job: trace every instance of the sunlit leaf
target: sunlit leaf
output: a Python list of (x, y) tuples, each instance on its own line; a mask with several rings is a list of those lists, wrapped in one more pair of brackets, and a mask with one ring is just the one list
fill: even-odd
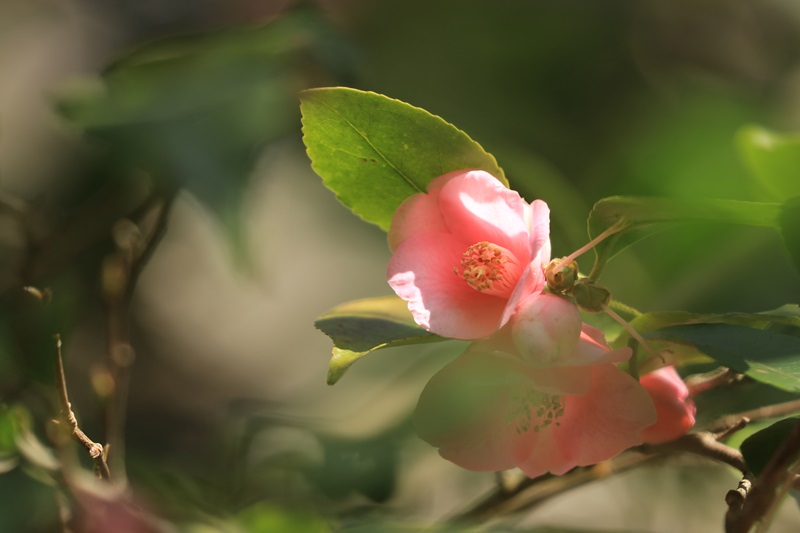
[(780, 448), (783, 443), (800, 421), (800, 417), (792, 417), (777, 422), (747, 438), (741, 445), (741, 450), (748, 466), (754, 474), (758, 475), (762, 472), (775, 452)]
[(416, 324), (408, 310), (406, 302), (394, 296), (388, 296), (349, 302), (336, 307), (317, 319), (314, 325), (334, 341), (333, 355), (329, 367), (327, 382), (331, 384), (336, 383), (353, 363), (362, 357), (377, 349), (414, 344), (437, 342), (447, 340), (425, 330)]
[(666, 328), (652, 333), (648, 337), (676, 342), (684, 342), (692, 345), (722, 365), (744, 374), (757, 381), (791, 392), (800, 393), (800, 337), (764, 330), (728, 324), (692, 324)]
[(434, 178), (450, 171), (469, 168), (484, 169), (508, 185), (505, 177), (494, 158), (463, 132), (440, 118), (424, 110), (379, 94), (346, 88), (321, 88), (301, 92), (301, 106), (304, 140), (313, 168), (342, 203), (362, 218), (387, 230), (393, 213), (403, 200), (413, 194), (425, 191), (428, 183)]
[(603, 199), (597, 202), (590, 213), (587, 223), (590, 237), (594, 238), (610, 228), (614, 227), (620, 229), (595, 246), (596, 260), (590, 276), (596, 277), (610, 258), (626, 247), (643, 238), (663, 229), (669, 224), (688, 222), (710, 222), (736, 224), (779, 228), (778, 218), (781, 212), (781, 206), (777, 204), (716, 199), (679, 199), (622, 197), (618, 196)]
[(782, 201), (795, 197), (800, 196), (800, 135), (782, 135), (757, 126), (748, 126), (740, 130), (737, 135), (737, 143), (742, 156), (753, 174), (771, 195), (774, 199)]

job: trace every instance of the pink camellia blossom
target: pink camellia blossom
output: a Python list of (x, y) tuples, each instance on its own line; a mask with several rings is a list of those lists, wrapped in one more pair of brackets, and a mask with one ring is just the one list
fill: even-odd
[[(532, 478), (546, 473), (563, 474), (574, 467), (593, 464), (610, 458), (628, 448), (642, 443), (642, 431), (656, 421), (656, 411), (649, 394), (637, 381), (613, 365), (631, 357), (630, 348), (610, 350), (598, 329), (579, 323), (575, 330), (574, 316), (565, 304), (575, 305), (554, 295), (533, 295), (524, 302), (510, 324), (491, 337), (471, 344), (467, 351), (434, 375), (421, 394), (414, 416), (414, 422), (420, 437), (438, 448), (441, 456), (465, 468), (483, 471), (493, 471), (518, 467)], [(564, 323), (532, 330), (528, 321), (557, 313), (565, 315)]]
[(695, 425), (696, 406), (689, 396), (689, 390), (673, 366), (666, 366), (641, 377), (640, 382), (650, 395), (655, 405), (657, 416), (657, 421), (642, 432), (644, 443), (655, 444), (672, 441), (685, 434)]
[(506, 324), (518, 305), (526, 296), (541, 292), (545, 284), (542, 268), (550, 259), (549, 209), (543, 201), (527, 202), (488, 173), (480, 170), (460, 170), (443, 175), (430, 182), (427, 193), (414, 195), (401, 204), (393, 217), (388, 238), (393, 254), (387, 269), (389, 284), (398, 295), (406, 301), (416, 322), (429, 331), (451, 338), (476, 339), (489, 336)]

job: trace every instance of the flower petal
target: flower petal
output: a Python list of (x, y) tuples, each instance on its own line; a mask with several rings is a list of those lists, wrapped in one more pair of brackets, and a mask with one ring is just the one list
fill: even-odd
[(645, 442), (655, 444), (672, 441), (688, 432), (695, 424), (696, 405), (689, 397), (688, 389), (673, 366), (666, 366), (642, 376), (640, 380), (642, 385), (648, 392), (654, 402), (657, 414), (657, 421), (642, 431), (642, 437)]
[(517, 310), (521, 302), (529, 296), (541, 293), (544, 288), (546, 282), (543, 270), (533, 262), (526, 268), (506, 304), (501, 321), (501, 325), (507, 324), (511, 317)]
[(508, 372), (515, 372), (529, 380), (524, 386), (528, 389), (534, 388), (542, 392), (550, 394), (585, 394), (589, 389), (592, 383), (592, 372), (590, 368), (575, 366), (533, 366), (524, 361), (517, 352), (511, 337), (511, 328), (507, 326), (491, 337), (474, 342), (466, 349), (469, 353), (493, 356), (498, 359), (494, 364), (505, 366)]
[(545, 266), (550, 262), (551, 254), (551, 246), (549, 236), (550, 222), (549, 218), (550, 212), (549, 207), (543, 200), (534, 200), (531, 204), (531, 220), (530, 243), (533, 257), (536, 257), (539, 264)]
[[(636, 380), (612, 365), (592, 366), (593, 374), (592, 388), (584, 395), (571, 395), (566, 397), (564, 415), (560, 421), (560, 425), (552, 431), (561, 456), (565, 458), (563, 463), (553, 462), (547, 466), (549, 471), (559, 474), (573, 467), (593, 464), (610, 458), (630, 447), (641, 443), (640, 431), (651, 424), (656, 418), (655, 408), (649, 396)], [(544, 464), (541, 460), (532, 459), (522, 467), (528, 474), (536, 469), (531, 467)]]
[(487, 172), (476, 170), (467, 172), (448, 181), (440, 191), (439, 206), (444, 220), (451, 233), (468, 245), (483, 241), (486, 241), (510, 250), (523, 265), (529, 263), (531, 259), (530, 238), (529, 233), (530, 206), (514, 191), (507, 188)]
[(420, 437), (438, 448), (443, 457), (465, 468), (482, 471), (493, 471), (514, 467), (512, 450), (516, 431), (504, 421), (509, 408), (510, 391), (519, 387), (524, 377), (497, 358), (486, 354), (466, 352), (440, 370), (427, 384), (420, 397), (413, 419), (414, 424)]
[(535, 365), (564, 364), (572, 358), (576, 351), (581, 333), (581, 317), (577, 306), (566, 298), (552, 294), (537, 294), (528, 297), (522, 302), (510, 322), (514, 344), (520, 355), (525, 361)]
[(387, 238), (390, 248), (393, 252), (402, 242), (415, 233), (434, 231), (448, 232), (447, 227), (441, 215), (439, 208), (439, 197), (442, 187), (452, 179), (463, 174), (465, 170), (459, 170), (437, 177), (428, 184), (428, 194), (415, 194), (406, 199), (397, 209), (393, 216)]
[(632, 354), (631, 348), (625, 347), (614, 350), (610, 350), (602, 331), (589, 325), (584, 323), (582, 326), (581, 334), (577, 349), (573, 355), (565, 364), (580, 365), (597, 365), (619, 363), (629, 360)]
[(460, 339), (475, 339), (490, 335), (499, 328), (506, 302), (501, 298), (476, 291), (454, 272), (464, 251), (463, 244), (447, 233), (424, 232), (415, 234), (405, 240), (396, 250), (389, 262), (387, 273), (390, 285), (399, 296), (408, 302), (409, 308), (418, 324), (432, 332), (448, 337)]

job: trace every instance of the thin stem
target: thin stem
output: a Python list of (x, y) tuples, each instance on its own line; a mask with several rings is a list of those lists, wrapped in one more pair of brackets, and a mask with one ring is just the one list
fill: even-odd
[(554, 273), (558, 273), (561, 269), (562, 265), (566, 265), (573, 261), (578, 257), (590, 250), (605, 239), (614, 234), (624, 229), (626, 224), (621, 220), (619, 220), (613, 225), (605, 230), (596, 237), (580, 248), (561, 260), (561, 262), (554, 268)]
[(155, 221), (150, 232), (146, 236), (143, 247), (140, 252), (130, 265), (130, 270), (125, 295), (126, 302), (129, 306), (134, 291), (138, 283), (139, 278), (147, 264), (148, 264), (159, 243), (166, 233), (170, 216), (172, 212), (172, 208), (177, 196), (177, 192), (172, 192), (163, 198), (158, 206), (158, 210)]
[(626, 315), (628, 316), (627, 320), (632, 320), (642, 315), (642, 313), (633, 307), (623, 303), (618, 300), (612, 300), (608, 304), (608, 306), (620, 314), (620, 316)]
[(174, 192), (165, 197), (151, 196), (138, 217), (146, 220), (149, 215), (155, 216), (147, 232), (140, 232), (141, 223), (137, 225), (125, 220), (129, 227), (119, 222), (124, 234), (116, 239), (117, 251), (105, 260), (104, 273), (112, 281), (106, 284), (105, 294), (107, 310), (108, 369), (113, 383), (112, 395), (108, 400), (106, 411), (106, 430), (116, 478), (125, 479), (125, 447), (124, 430), (130, 381), (130, 369), (135, 360), (135, 351), (130, 341), (129, 322), (129, 311), (135, 288), (141, 275), (166, 231), (172, 206), (176, 197)]
[(690, 396), (696, 396), (701, 393), (718, 387), (731, 384), (741, 378), (740, 374), (725, 367), (721, 367), (710, 372), (689, 376), (684, 380), (689, 391)]
[(656, 351), (652, 347), (630, 324), (621, 317), (606, 304), (600, 304), (601, 309), (622, 326), (629, 334), (635, 340), (653, 357), (658, 357), (663, 362), (665, 362), (664, 358)]
[(63, 365), (62, 346), (60, 335), (56, 335), (56, 377), (61, 409), (61, 416), (70, 426), (72, 436), (86, 449), (90, 456), (94, 461), (97, 471), (99, 477), (104, 480), (110, 480), (110, 471), (105, 459), (104, 450), (102, 445), (93, 441), (79, 428), (78, 423), (70, 404)]
[(735, 468), (744, 474), (748, 470), (743, 455), (739, 450), (726, 445), (717, 440), (718, 436), (713, 433), (705, 431), (700, 432), (690, 433), (673, 441), (659, 445), (659, 451), (671, 451), (688, 452), (697, 455), (707, 457), (731, 466)]
[(800, 400), (794, 400), (786, 402), (763, 407), (740, 413), (738, 416), (746, 417), (752, 420), (754, 420), (779, 417), (795, 413), (800, 411)]

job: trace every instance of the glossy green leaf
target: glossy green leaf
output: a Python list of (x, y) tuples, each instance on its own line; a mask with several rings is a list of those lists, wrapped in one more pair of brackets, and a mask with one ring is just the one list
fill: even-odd
[(416, 193), (425, 191), (428, 183), (434, 178), (450, 171), (469, 168), (483, 169), (507, 184), (504, 174), (492, 156), (466, 134), (437, 116), (408, 104), (379, 94), (347, 88), (321, 88), (301, 92), (301, 106), (304, 140), (313, 168), (342, 203), (362, 218), (387, 230), (394, 212), (403, 200)]
[(784, 201), (790, 198), (800, 196), (800, 135), (784, 135), (756, 126), (748, 126), (740, 130), (737, 135), (737, 144), (743, 158), (753, 174), (770, 194), (776, 200)]
[(349, 302), (336, 307), (317, 319), (315, 326), (333, 340), (334, 346), (327, 379), (329, 385), (336, 383), (353, 363), (362, 357), (377, 349), (406, 345), (436, 342), (447, 340), (425, 330), (416, 324), (408, 310), (406, 302), (394, 296), (388, 296)]
[(679, 199), (622, 197), (618, 196), (603, 199), (597, 202), (590, 213), (587, 223), (590, 238), (594, 238), (613, 227), (619, 230), (595, 246), (596, 260), (590, 275), (596, 279), (606, 262), (617, 253), (638, 240), (664, 228), (669, 224), (688, 222), (711, 222), (739, 224), (779, 228), (778, 218), (781, 212), (781, 206), (776, 204), (717, 199)]
[(741, 450), (748, 466), (754, 474), (758, 475), (763, 471), (772, 456), (781, 446), (786, 439), (800, 422), (800, 417), (792, 417), (777, 422), (747, 438), (741, 445)]
[[(725, 313), (703, 314), (680, 311), (664, 312), (654, 312), (642, 314), (630, 320), (630, 325), (639, 333), (647, 333), (672, 326), (695, 324), (729, 324), (762, 329), (772, 324), (786, 325), (800, 328), (800, 305), (794, 304), (787, 304), (777, 309), (760, 313)], [(629, 337), (623, 329), (620, 336), (615, 340), (615, 344), (624, 345)]]
[(665, 328), (646, 336), (651, 338), (691, 344), (708, 356), (723, 365), (744, 374), (757, 381), (788, 391), (796, 393), (800, 392), (800, 337), (730, 324), (692, 324)]
[[(800, 305), (788, 304), (777, 309), (759, 313), (725, 313), (703, 314), (678, 311), (645, 313), (628, 319), (631, 326), (639, 333), (649, 337), (651, 333), (667, 327), (693, 324), (728, 324), (763, 329), (773, 326), (785, 326), (800, 328)], [(678, 364), (697, 362), (705, 358), (704, 354), (692, 346), (675, 344), (652, 339), (651, 344), (656, 351), (664, 349), (669, 351), (671, 360)], [(611, 336), (613, 346), (619, 348), (627, 345), (630, 336), (626, 330), (614, 324), (600, 329), (616, 332), (616, 336)], [(638, 357), (641, 362), (647, 361), (649, 354), (644, 350), (639, 350)]]

